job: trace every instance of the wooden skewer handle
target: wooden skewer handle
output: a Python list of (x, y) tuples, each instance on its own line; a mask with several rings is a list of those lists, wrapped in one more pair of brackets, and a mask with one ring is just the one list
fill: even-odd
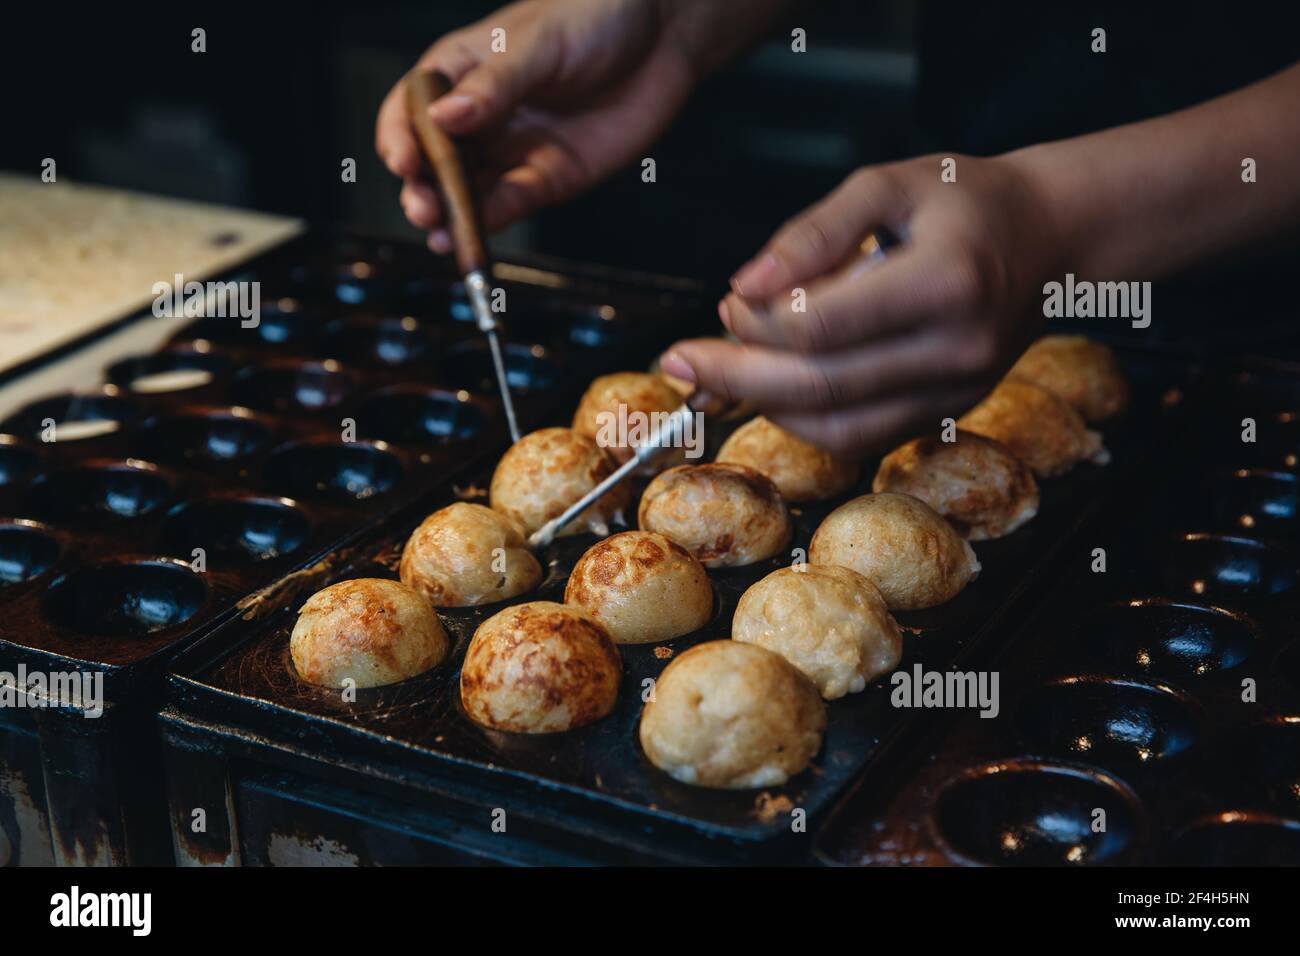
[(469, 185), (460, 151), (455, 142), (433, 122), (429, 115), (429, 107), (437, 99), (448, 92), (452, 85), (446, 76), (439, 72), (411, 71), (405, 80), (408, 109), (416, 135), (440, 185), (445, 203), (458, 266), (463, 274), (487, 268), (488, 262), (475, 200)]

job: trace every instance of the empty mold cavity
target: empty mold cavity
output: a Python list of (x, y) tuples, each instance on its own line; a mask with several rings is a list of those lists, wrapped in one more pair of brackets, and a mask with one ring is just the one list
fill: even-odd
[(231, 384), (231, 397), (239, 405), (269, 412), (319, 411), (338, 406), (355, 388), (355, 377), (336, 361), (328, 360), (322, 362), (287, 360), (242, 369)]
[(25, 481), (37, 471), (39, 460), (37, 454), (10, 435), (0, 435), (0, 486), (15, 484)]
[[(1141, 811), (1137, 799), (1127, 787), (1108, 775), (1082, 768), (1030, 760), (1015, 760), (982, 766), (966, 772), (943, 786), (934, 809), (934, 824), (941, 841), (962, 860), (984, 865), (1069, 866), (1117, 863), (1137, 840)], [(1100, 810), (1105, 814), (1105, 831), (1093, 830)]]
[(172, 351), (124, 359), (109, 366), (106, 373), (110, 382), (136, 393), (157, 393), (183, 391), (203, 387), (230, 365), (227, 359), (208, 350)]
[(336, 265), (330, 272), (329, 276), (334, 296), (340, 301), (349, 304), (359, 304), (370, 301), (384, 294), (389, 287), (384, 268), (377, 263), (363, 259), (358, 259)]
[(6, 430), (22, 436), (44, 441), (69, 442), (83, 440), (115, 432), (132, 424), (140, 417), (139, 408), (129, 399), (115, 393), (114, 388), (103, 391), (84, 394), (69, 393), (52, 396), (32, 403), (11, 416), (5, 423)]
[(513, 334), (530, 340), (563, 343), (583, 348), (606, 348), (618, 345), (625, 338), (625, 326), (612, 306), (553, 302), (534, 304), (513, 310), (504, 318), (508, 335)]
[(27, 495), (27, 506), (38, 517), (56, 522), (92, 519), (131, 519), (151, 514), (167, 503), (173, 492), (172, 482), (151, 464), (130, 459), (123, 461), (96, 461), (43, 475), (32, 482)]
[(354, 318), (335, 321), (324, 331), (319, 351), (329, 357), (394, 366), (416, 362), (429, 358), (435, 351), (435, 335), (431, 327), (411, 316), (378, 318)]
[(66, 628), (83, 634), (107, 637), (135, 637), (172, 627), (189, 619), (202, 607), (207, 595), (207, 588), (200, 576), (184, 563), (167, 559), (149, 559), (129, 562), (109, 562), (77, 569), (59, 577), (51, 585), (46, 598), (46, 610), (50, 617)]
[(373, 304), (400, 289), (400, 281), (396, 275), (391, 255), (369, 255), (359, 247), (349, 250), (339, 250), (335, 255), (317, 256), (293, 264), (287, 268), (288, 284), (305, 297), (331, 299), (349, 305), (357, 306)]
[(1269, 536), (1293, 536), (1297, 530), (1297, 519), (1300, 514), (1300, 476), (1283, 472), (1258, 469), (1241, 469), (1218, 480), (1208, 489), (1205, 498), (1212, 503), (1215, 518), (1220, 527)]
[(1198, 721), (1192, 704), (1181, 694), (1161, 685), (1118, 678), (1088, 675), (1064, 677), (1048, 681), (1027, 692), (1016, 707), (1016, 722), (1022, 738), (1032, 746), (1054, 756), (1068, 756), (1102, 764), (1140, 765), (1163, 760), (1180, 754), (1194, 745), (1198, 735)]
[(395, 486), (401, 478), (403, 470), (400, 459), (380, 443), (344, 442), (293, 443), (273, 453), (267, 460), (265, 474), (268, 485), (277, 492), (296, 497), (322, 497), (340, 500), (363, 500), (385, 493)]
[(183, 503), (173, 508), (162, 523), (162, 539), (165, 546), (175, 554), (188, 558), (198, 548), (211, 558), (241, 562), (256, 562), (274, 559), (294, 552), (302, 546), (309, 533), (309, 521), (289, 499), (274, 498), (228, 497), (197, 500)]
[(159, 418), (148, 423), (133, 437), (135, 451), (149, 459), (178, 463), (207, 464), (234, 461), (252, 456), (266, 448), (271, 442), (271, 427), (244, 408), (194, 409)]
[(17, 584), (30, 580), (42, 574), (55, 565), (62, 550), (58, 540), (47, 530), (35, 522), (23, 521), (0, 522), (0, 587)]
[(399, 442), (436, 443), (466, 440), (480, 433), (487, 424), (488, 417), (482, 405), (472, 400), (467, 392), (453, 392), (410, 386), (398, 386), (375, 393), (362, 403), (357, 416), (359, 432), (367, 437)]
[(177, 341), (205, 340), (216, 344), (236, 346), (275, 346), (296, 345), (311, 340), (324, 324), (324, 316), (320, 309), (302, 303), (297, 299), (285, 297), (261, 304), (255, 325), (245, 325), (250, 321), (238, 316), (212, 316), (202, 318), (184, 327), (172, 340)]
[(1175, 840), (1172, 849), (1172, 861), (1175, 865), (1196, 866), (1300, 866), (1300, 820), (1291, 819), (1252, 812), (1229, 811), (1197, 821), (1183, 830)]
[(1160, 598), (1142, 598), (1110, 605), (1086, 618), (1082, 637), (1110, 661), (1143, 674), (1162, 676), (1199, 676), (1235, 667), (1249, 657), (1256, 639), (1256, 629), (1246, 616), (1219, 608)]
[[(494, 366), (489, 347), (485, 341), (475, 340), (461, 343), (444, 352), (444, 379), (455, 387), (486, 394), (495, 394), (498, 390)], [(523, 393), (548, 390), (555, 387), (559, 380), (559, 369), (543, 346), (508, 343), (503, 346), (503, 358), (508, 383), (512, 391)]]
[(1279, 547), (1251, 539), (1204, 533), (1183, 534), (1160, 562), (1165, 585), (1181, 593), (1232, 598), (1258, 598), (1290, 591), (1300, 582), (1300, 564), (1294, 554)]

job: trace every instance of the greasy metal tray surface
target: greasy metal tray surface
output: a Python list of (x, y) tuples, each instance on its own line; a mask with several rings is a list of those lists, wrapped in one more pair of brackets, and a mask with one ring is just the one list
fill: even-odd
[[(257, 328), (244, 328), (237, 317), (196, 318), (155, 354), (124, 358), (106, 370), (107, 386), (40, 398), (0, 424), (0, 664), (95, 665), (107, 671), (108, 693), (116, 699), (140, 673), (155, 671), (160, 658), (232, 614), (248, 595), (312, 560), (454, 475), (480, 449), (502, 444), (507, 438), (489, 360), (453, 274), (418, 244), (316, 235), (293, 241), (224, 277), (261, 283), (262, 315)], [(699, 287), (682, 281), (505, 265), (507, 362), (524, 424), (536, 424), (593, 373), (641, 359), (698, 322)], [(211, 376), (199, 387), (156, 392), (131, 389), (138, 376), (197, 368)], [(115, 421), (117, 431), (96, 437), (42, 441), (48, 421)], [(204, 549), (205, 571), (191, 566), (195, 548)]]
[[(307, 685), (293, 673), (287, 641), (299, 606), (317, 588), (332, 581), (359, 576), (392, 577), (403, 542), (423, 513), (407, 515), (371, 541), (360, 543), (356, 559), (274, 597), (260, 621), (237, 621), (178, 660), (170, 681), (181, 711), (296, 743), (302, 753), (372, 762), (408, 775), (425, 774), (513, 791), (532, 785), (534, 805), (549, 803), (584, 823), (600, 812), (639, 832), (708, 839), (738, 848), (806, 842), (791, 836), (791, 810), (799, 808), (816, 818), (866, 765), (886, 738), (903, 730), (911, 712), (891, 708), (885, 682), (828, 704), (826, 740), (811, 769), (784, 786), (763, 791), (715, 791), (680, 785), (647, 762), (636, 737), (642, 680), (659, 675), (668, 663), (663, 647), (676, 654), (701, 641), (728, 637), (736, 600), (751, 583), (790, 561), (788, 555), (745, 568), (710, 570), (718, 611), (705, 629), (664, 645), (620, 647), (625, 675), (616, 711), (594, 725), (564, 734), (532, 736), (490, 732), (470, 722), (460, 709), (458, 677), (463, 654), (477, 624), (506, 605), (438, 611), (456, 644), (448, 661), (427, 674), (392, 686), (359, 692), (355, 703), (344, 703), (338, 692)], [(1008, 539), (975, 544), (984, 571), (958, 598), (941, 607), (896, 615), (906, 634), (903, 668), (944, 669), (958, 664), (998, 635), (1002, 615), (1033, 598), (1057, 548), (1067, 540), (1119, 469), (1084, 465), (1064, 478), (1044, 483), (1042, 509), (1034, 520)], [(1108, 441), (1119, 463), (1134, 457), (1134, 422), (1157, 404), (1156, 394), (1183, 363), (1154, 361), (1135, 354), (1131, 369), (1139, 385), (1134, 414), (1108, 431)], [(544, 556), (549, 573), (541, 588), (510, 603), (540, 599), (561, 600), (569, 569), (594, 538), (563, 538)], [(794, 547), (805, 549), (818, 523), (837, 504), (869, 489), (876, 462), (866, 462), (860, 487), (832, 502), (796, 507)], [(466, 478), (460, 497), (486, 487), (491, 470), (486, 466)], [(427, 510), (455, 499), (450, 493)]]
[[(866, 777), (818, 836), (818, 856), (837, 864), (1051, 864), (1300, 865), (1300, 413), (1300, 366), (1255, 362), (1216, 368), (1193, 378), (1151, 436), (1156, 464), (1117, 487), (1064, 559), (1065, 573), (994, 666), (1002, 672), (1003, 713), (996, 721), (956, 714), (948, 731), (880, 775)], [(1093, 548), (1106, 549), (1107, 571), (1093, 573)], [(1108, 813), (1104, 833), (1089, 826), (1097, 807)], [(1245, 418), (1256, 421), (1256, 441), (1242, 442)]]

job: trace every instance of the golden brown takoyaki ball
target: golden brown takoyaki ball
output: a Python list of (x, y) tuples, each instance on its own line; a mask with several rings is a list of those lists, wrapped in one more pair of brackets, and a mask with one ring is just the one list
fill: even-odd
[(653, 697), (644, 707), (638, 731), (643, 750), (653, 764), (681, 782), (709, 788), (737, 789), (778, 786), (804, 770), (818, 751), (826, 723), (825, 707), (814, 685), (781, 656), (756, 645), (724, 640), (699, 644), (674, 659), (657, 679)]
[(497, 730), (521, 733), (546, 733), (564, 731), (591, 723), (607, 715), (614, 708), (622, 673), (620, 655), (606, 631), (580, 609), (553, 602), (538, 601), (507, 608), (482, 623), (475, 632), (465, 656), (460, 683), (462, 703), (466, 714), (478, 724)]
[[(636, 446), (648, 439), (657, 420), (662, 421), (663, 415), (677, 409), (683, 402), (682, 396), (661, 377), (642, 372), (621, 372), (595, 378), (582, 397), (572, 423), (573, 430), (592, 439), (618, 462), (624, 462), (633, 455)], [(674, 449), (676, 460), (683, 458), (684, 450)], [(625, 445), (619, 443), (624, 436), (631, 440)], [(667, 451), (659, 460), (673, 457)], [(621, 435), (619, 421), (624, 423)]]
[(1099, 434), (1088, 429), (1080, 416), (1064, 401), (1045, 389), (1031, 383), (1015, 379), (1003, 379), (984, 400), (957, 420), (958, 427), (999, 441), (1030, 468), (1039, 479), (1064, 474), (1080, 461), (1089, 460), (1099, 465), (1110, 461)]
[(425, 672), (445, 659), (451, 645), (441, 623), (426, 598), (402, 583), (387, 579), (363, 578), (340, 582), (314, 593), (301, 608), (290, 638), (290, 654), (297, 672), (308, 683), (342, 689), (350, 679), (359, 688), (369, 688), (398, 682)]
[(1092, 341), (1082, 336), (1048, 335), (1034, 342), (1010, 370), (1008, 377), (1028, 381), (1048, 390), (1065, 401), (1089, 422), (1103, 421), (1122, 413), (1127, 406), (1130, 395), (1129, 384), (1112, 349), (1104, 344)]
[(1001, 443), (974, 433), (957, 430), (952, 443), (929, 436), (915, 439), (894, 450), (882, 460), (873, 483), (873, 492), (904, 492), (927, 503), (952, 524), (956, 531), (971, 540), (984, 540), (1008, 535), (1036, 515), (1039, 504), (1039, 489), (1031, 471)]
[[(490, 506), (519, 524), (529, 536), (577, 501), (614, 470), (614, 462), (591, 439), (566, 428), (544, 428), (524, 436), (507, 451), (498, 464), (490, 485)], [(558, 533), (567, 536), (591, 530), (600, 535), (608, 533), (608, 525), (629, 503), (630, 494), (626, 484), (621, 482)]]
[(716, 463), (680, 466), (661, 473), (646, 488), (639, 507), (639, 527), (660, 533), (682, 545), (707, 567), (739, 566), (753, 563), (780, 553), (789, 543), (792, 530), (787, 508), (774, 484), (765, 475), (743, 465)]
[(816, 685), (827, 701), (860, 691), (879, 676), (893, 670), (901, 659), (903, 644), (899, 629), (878, 589), (866, 577), (848, 568), (811, 564), (774, 571), (747, 589), (739, 601), (732, 622), (732, 640), (756, 644), (781, 655)]
[(939, 605), (955, 597), (981, 568), (972, 548), (937, 512), (920, 500), (905, 494), (884, 493), (860, 496), (832, 511), (815, 531), (808, 553), (809, 564), (845, 566), (862, 574), (876, 586), (891, 610), (912, 610)]
[(605, 628), (617, 645), (665, 641), (698, 630), (711, 618), (714, 594), (705, 569), (688, 551), (661, 534), (644, 531), (630, 531), (611, 536), (595, 544), (579, 559), (569, 578), (565, 592), (565, 603), (579, 607)]
[(433, 605), (441, 607), (467, 607), (496, 602), (527, 592), (538, 585), (543, 575), (541, 565), (529, 550), (520, 528), (512, 519), (483, 505), (458, 501), (431, 514), (414, 530), (404, 546), (400, 564), (400, 575), (403, 582), (425, 596)]
[(850, 488), (858, 478), (859, 468), (856, 462), (841, 459), (779, 427), (761, 415), (743, 425), (730, 436), (718, 452), (717, 461), (723, 463), (737, 463), (754, 468), (770, 478), (787, 501), (794, 502), (816, 501), (836, 496)]

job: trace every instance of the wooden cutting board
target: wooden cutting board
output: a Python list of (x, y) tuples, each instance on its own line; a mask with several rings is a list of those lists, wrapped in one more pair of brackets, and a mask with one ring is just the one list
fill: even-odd
[(152, 306), (154, 283), (182, 274), (186, 280), (207, 278), (302, 230), (302, 222), (294, 219), (63, 181), (47, 184), (36, 178), (0, 174), (0, 373)]

